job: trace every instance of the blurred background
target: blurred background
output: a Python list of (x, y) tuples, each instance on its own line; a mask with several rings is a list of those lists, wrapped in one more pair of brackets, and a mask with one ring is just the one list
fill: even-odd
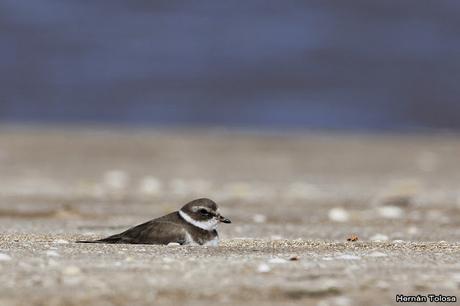
[(195, 126), (267, 128), (277, 129), (292, 128), (380, 131), (458, 130), (460, 126), (460, 41), (458, 33), (460, 26), (460, 1), (450, 1), (282, 1), (74, 1), (46, 0), (34, 1), (0, 0), (0, 120), (4, 123), (31, 123), (112, 124), (134, 126)]

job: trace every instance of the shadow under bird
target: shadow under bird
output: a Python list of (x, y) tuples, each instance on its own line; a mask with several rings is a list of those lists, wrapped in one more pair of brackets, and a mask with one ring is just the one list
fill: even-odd
[(231, 223), (231, 221), (219, 214), (216, 202), (206, 198), (200, 198), (192, 201), (186, 204), (179, 210), (166, 215), (131, 228), (119, 234), (116, 234), (99, 240), (87, 241), (76, 241), (80, 243), (99, 243), (122, 244), (161, 244), (166, 245), (172, 243), (177, 243), (181, 245), (208, 245), (217, 246), (219, 242), (219, 237), (217, 231), (218, 223)]

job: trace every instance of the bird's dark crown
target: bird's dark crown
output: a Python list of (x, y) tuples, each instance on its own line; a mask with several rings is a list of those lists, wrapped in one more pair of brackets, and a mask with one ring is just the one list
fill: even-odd
[(184, 205), (181, 210), (194, 219), (198, 221), (203, 221), (211, 219), (217, 216), (217, 208), (218, 210), (217, 204), (213, 201), (207, 198), (201, 198), (192, 201)]

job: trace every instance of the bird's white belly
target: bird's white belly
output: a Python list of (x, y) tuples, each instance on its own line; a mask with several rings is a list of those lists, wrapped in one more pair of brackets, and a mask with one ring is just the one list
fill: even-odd
[[(206, 246), (218, 246), (219, 244), (219, 237), (217, 236), (211, 240), (207, 241), (202, 245)], [(191, 245), (193, 246), (200, 245), (200, 244), (196, 242), (188, 232), (186, 234), (186, 245)]]

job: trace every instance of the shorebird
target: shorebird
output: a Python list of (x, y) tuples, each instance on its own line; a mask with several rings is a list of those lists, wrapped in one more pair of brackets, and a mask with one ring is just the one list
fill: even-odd
[(212, 200), (205, 198), (200, 198), (192, 201), (186, 204), (179, 210), (139, 225), (133, 227), (119, 234), (116, 234), (99, 240), (87, 241), (76, 241), (82, 243), (99, 243), (122, 244), (161, 244), (166, 245), (172, 243), (176, 243), (182, 245), (208, 245), (217, 246), (219, 243), (219, 237), (217, 231), (218, 223), (232, 223), (229, 219), (222, 216), (218, 211), (217, 204)]

